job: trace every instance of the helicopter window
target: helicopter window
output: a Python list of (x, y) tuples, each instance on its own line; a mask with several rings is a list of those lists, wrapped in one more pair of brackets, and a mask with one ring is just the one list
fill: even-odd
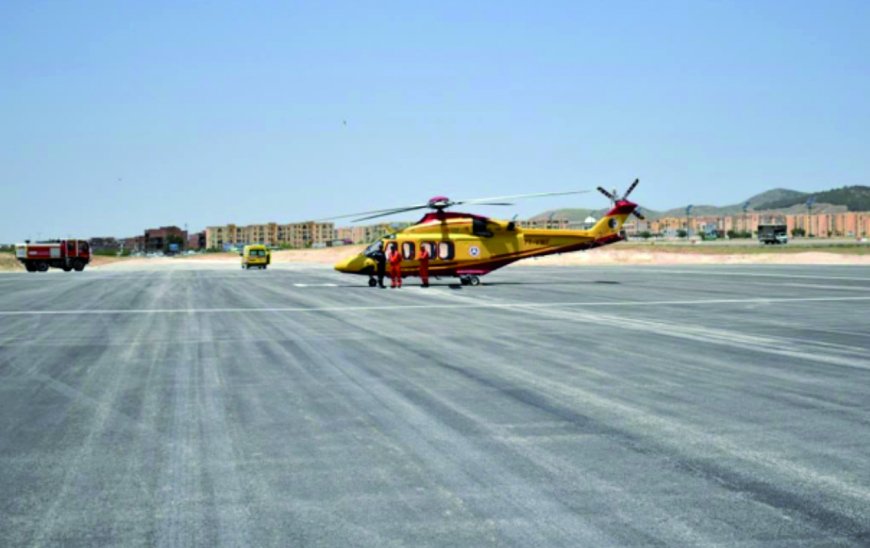
[(438, 243), (438, 258), (444, 260), (452, 260), (454, 257), (454, 246), (453, 242), (449, 241), (443, 241)]
[(472, 229), (473, 234), (478, 236), (485, 237), (492, 237), (493, 233), (489, 230), (487, 226), (487, 222), (483, 219), (473, 218)]
[(373, 254), (379, 250), (379, 247), (381, 243), (379, 239), (371, 244), (365, 249), (364, 253), (367, 257)]
[(421, 252), (424, 247), (428, 251), (429, 257), (433, 259), (437, 257), (435, 244), (432, 242), (420, 242)]
[(414, 243), (410, 242), (403, 242), (401, 245), (403, 260), (413, 260), (416, 258), (415, 253), (415, 247)]

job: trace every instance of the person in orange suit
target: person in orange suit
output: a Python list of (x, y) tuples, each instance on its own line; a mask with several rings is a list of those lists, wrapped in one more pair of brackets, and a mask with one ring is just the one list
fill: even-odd
[(420, 252), (418, 257), (419, 263), (419, 274), (424, 288), (429, 287), (429, 261), (430, 257), (429, 250), (429, 245), (423, 244), (420, 248)]
[(402, 257), (395, 243), (390, 244), (389, 251), (387, 257), (389, 265), (389, 271), (391, 278), (391, 288), (401, 288), (402, 284), (401, 265)]

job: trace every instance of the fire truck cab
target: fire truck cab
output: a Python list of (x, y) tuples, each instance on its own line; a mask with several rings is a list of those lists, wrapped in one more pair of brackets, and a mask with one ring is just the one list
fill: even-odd
[(54, 240), (45, 242), (16, 244), (15, 249), (16, 258), (23, 264), (28, 272), (45, 272), (51, 267), (62, 269), (67, 272), (72, 270), (83, 271), (85, 267), (90, 261), (91, 256), (89, 243), (84, 240)]

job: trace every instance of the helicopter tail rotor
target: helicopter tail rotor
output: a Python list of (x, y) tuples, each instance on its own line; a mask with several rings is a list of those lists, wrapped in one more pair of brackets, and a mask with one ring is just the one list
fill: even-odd
[(623, 195), (622, 198), (624, 201), (630, 195), (637, 186), (639, 184), (639, 180), (640, 179), (636, 178), (629, 187)]
[(614, 202), (618, 200), (618, 199), (615, 195), (603, 188), (604, 187), (598, 186), (597, 190), (604, 195), (609, 199)]
[(600, 186), (596, 189), (609, 199), (615, 203), (619, 201), (623, 201), (627, 199), (630, 194), (632, 193), (639, 183), (639, 179), (636, 178), (631, 184), (625, 192), (620, 196), (616, 190), (610, 192)]

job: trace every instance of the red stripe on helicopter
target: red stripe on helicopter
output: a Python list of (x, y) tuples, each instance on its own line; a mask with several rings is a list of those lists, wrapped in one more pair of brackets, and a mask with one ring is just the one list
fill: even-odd
[(637, 208), (637, 204), (630, 202), (626, 200), (620, 200), (615, 203), (613, 208), (605, 216), (624, 215), (630, 214)]

